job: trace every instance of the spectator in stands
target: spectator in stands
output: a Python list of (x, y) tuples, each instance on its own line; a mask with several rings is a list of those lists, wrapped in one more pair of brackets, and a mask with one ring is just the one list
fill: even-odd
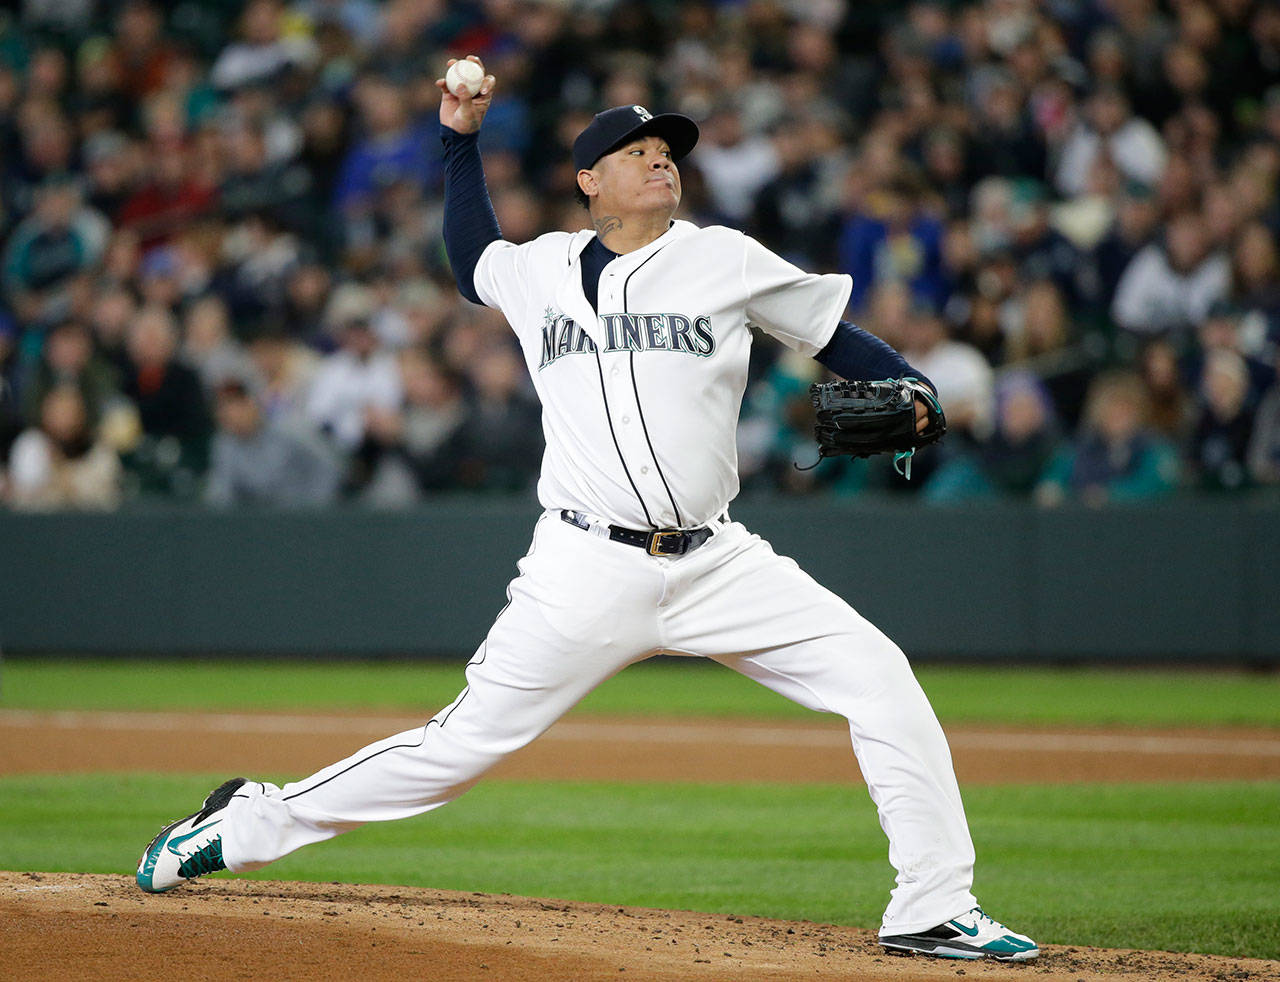
[(1146, 390), (1152, 428), (1172, 444), (1181, 446), (1185, 444), (1195, 423), (1195, 408), (1181, 377), (1177, 351), (1169, 339), (1154, 339), (1144, 346), (1139, 359), (1139, 368)]
[(1124, 371), (1100, 375), (1091, 386), (1082, 429), (1069, 453), (1059, 458), (1035, 493), (1041, 504), (1052, 505), (1072, 497), (1095, 507), (1110, 502), (1143, 501), (1166, 496), (1175, 488), (1179, 474), (1177, 451), (1148, 427), (1146, 395), (1140, 378)]
[(407, 347), (399, 357), (406, 402), (399, 411), (370, 409), (367, 420), (368, 432), (366, 453), (362, 455), (369, 466), (370, 479), (361, 499), (379, 506), (405, 505), (421, 499), (424, 494), (458, 487), (460, 466), (465, 452), (464, 429), (470, 413), (462, 391), (462, 379), (425, 347)]
[(251, 324), (281, 307), (284, 302), (289, 275), (299, 262), (302, 252), (298, 238), (280, 225), (272, 209), (246, 215), (224, 239), (222, 262), (215, 286), (229, 307), (233, 324)]
[(973, 166), (976, 175), (984, 176), (995, 175), (1007, 177), (1026, 176), (1040, 181), (1046, 177), (1047, 150), (1026, 107), (1025, 94), (1011, 73), (1004, 71), (993, 72), (981, 94), (974, 124)]
[(1120, 193), (1114, 221), (1108, 231), (1092, 250), (1089, 259), (1091, 278), (1088, 294), (1092, 308), (1101, 311), (1110, 311), (1117, 288), (1124, 273), (1138, 252), (1150, 244), (1156, 235), (1160, 214), (1153, 192), (1148, 186), (1128, 181)]
[(381, 348), (370, 321), (373, 314), (373, 300), (363, 287), (349, 285), (336, 293), (330, 305), (329, 324), (340, 341), (340, 348), (322, 361), (311, 385), (307, 400), (307, 417), (344, 453), (354, 452), (365, 439), (368, 409), (395, 410), (402, 400), (402, 383), (394, 356)]
[(242, 119), (228, 126), (224, 135), (227, 152), (226, 172), (219, 191), (220, 209), (227, 218), (234, 221), (251, 214), (271, 211), (281, 227), (308, 236), (322, 225), (308, 206), (311, 189), (311, 176), (304, 164), (270, 159), (262, 124)]
[(137, 293), (142, 253), (139, 236), (133, 229), (117, 226), (113, 230), (101, 263), (103, 286), (127, 288), (131, 293)]
[(929, 188), (939, 196), (946, 218), (953, 219), (960, 217), (967, 212), (969, 192), (974, 180), (969, 151), (962, 134), (956, 129), (939, 126), (932, 129), (926, 136), (923, 143), (923, 164)]
[(812, 407), (807, 387), (819, 378), (820, 368), (812, 359), (806, 359), (787, 350), (771, 361), (749, 385), (745, 395), (737, 436), (740, 481), (745, 489), (778, 487), (795, 490), (812, 488), (820, 476), (813, 470), (793, 471), (792, 464), (803, 459), (806, 467), (814, 457), (812, 438)]
[(264, 414), (270, 419), (305, 419), (311, 384), (320, 360), (316, 352), (291, 336), (278, 322), (269, 319), (262, 323), (248, 344), (248, 353), (253, 367), (252, 374), (258, 384), (255, 393)]
[(979, 255), (989, 256), (1011, 249), (1013, 242), (1014, 187), (1011, 181), (1002, 177), (988, 177), (977, 183), (970, 192), (970, 231), (974, 247)]
[[(1104, 157), (1097, 160), (1091, 169), (1086, 190), (1081, 195), (1048, 205), (1051, 226), (1058, 231), (1083, 255), (1097, 248), (1115, 224), (1119, 197), (1123, 182), (1118, 170), (1110, 160)], [(1080, 301), (1096, 301), (1097, 286), (1091, 267), (1085, 264), (1075, 271), (1076, 288), (1080, 292)]]
[(67, 87), (69, 79), (68, 62), (65, 53), (54, 45), (42, 45), (31, 51), (29, 60), (26, 66), (26, 94), (30, 98), (57, 104), (63, 103), (68, 97)]
[(1055, 285), (1065, 302), (1073, 306), (1078, 304), (1081, 258), (1074, 244), (1051, 224), (1049, 208), (1042, 185), (1034, 181), (1022, 180), (1015, 183), (1013, 212), (1011, 253), (1018, 266), (1019, 277), (1026, 282), (1049, 280)]
[(1255, 85), (1270, 94), (1280, 82), (1280, 9), (1270, 4), (1259, 4), (1253, 9), (1249, 26), (1250, 37), (1256, 45), (1250, 57), (1254, 71)]
[(1062, 147), (1055, 175), (1056, 186), (1066, 196), (1082, 194), (1087, 188), (1088, 177), (1095, 160), (1104, 154), (1116, 164), (1126, 179), (1148, 185), (1155, 185), (1162, 176), (1167, 156), (1163, 140), (1150, 122), (1132, 114), (1129, 100), (1118, 86), (1102, 83), (1088, 99), (1083, 117)]
[(112, 54), (120, 69), (122, 91), (135, 101), (140, 101), (163, 87), (173, 55), (172, 44), (163, 36), (164, 23), (161, 6), (149, 0), (129, 0), (120, 6), (114, 22), (114, 49)]
[(1256, 413), (1247, 455), (1248, 476), (1257, 484), (1275, 486), (1280, 485), (1280, 346), (1272, 352), (1276, 362), (1277, 379), (1263, 397)]
[(1202, 176), (1196, 174), (1191, 163), (1180, 156), (1175, 155), (1169, 158), (1160, 182), (1156, 186), (1157, 199), (1164, 217), (1197, 211), (1200, 205), (1201, 182)]
[(86, 325), (76, 320), (67, 320), (53, 328), (46, 336), (40, 359), (22, 383), (23, 416), (34, 426), (40, 418), (42, 407), (50, 391), (61, 386), (72, 386), (80, 393), (88, 425), (95, 426), (107, 405), (120, 395), (120, 380), (114, 367), (95, 353), (92, 338)]
[(189, 43), (177, 43), (171, 51), (165, 74), (165, 89), (175, 101), (190, 128), (198, 134), (207, 131), (208, 126), (216, 121), (221, 105), (218, 94), (210, 82), (198, 53)]
[[(316, 216), (324, 216), (334, 198), (334, 190), (341, 173), (350, 138), (347, 113), (336, 99), (320, 93), (314, 93), (303, 110), (300, 121), (302, 133), (302, 145), (298, 155), (298, 163), (305, 168), (308, 180), (306, 207)], [(335, 230), (322, 226), (313, 230), (317, 248), (327, 255), (335, 253)]]
[[(0, 475), (3, 475), (3, 466), (7, 461), (11, 444), (24, 427), (19, 407), (16, 383), (17, 376), (19, 332), (17, 322), (0, 307)], [(0, 478), (0, 498), (3, 498), (3, 480)]]
[[(1235, 193), (1227, 181), (1211, 176), (1202, 189), (1200, 201), (1200, 211), (1204, 220), (1210, 248), (1231, 255), (1233, 245), (1244, 222), (1243, 205), (1236, 198)], [(1204, 168), (1211, 174), (1215, 172), (1211, 165)]]
[(334, 187), (334, 205), (349, 223), (365, 218), (372, 208), (377, 194), (397, 180), (407, 180), (419, 186), (435, 186), (439, 177), (440, 161), (440, 144), (435, 132), (435, 125), (427, 116), (415, 121), (411, 116), (404, 93), (387, 79), (375, 74), (368, 74), (359, 80), (354, 91), (355, 101), (359, 108), (362, 136), (356, 140), (345, 158)]
[(113, 222), (117, 221), (120, 212), (142, 170), (143, 160), (137, 149), (121, 132), (111, 130), (97, 133), (86, 141), (84, 148), (87, 183), (87, 201), (90, 206)]
[(1178, 116), (1189, 108), (1203, 106), (1210, 79), (1210, 68), (1203, 54), (1194, 44), (1183, 41), (1170, 44), (1164, 52), (1163, 61), (1164, 78), (1160, 90), (1160, 103), (1154, 112), (1166, 130), (1176, 121)]
[(37, 191), (34, 212), (16, 227), (3, 252), (3, 282), (10, 301), (20, 320), (46, 323), (70, 313), (68, 290), (72, 278), (91, 269), (104, 252), (108, 227), (102, 216), (82, 205), (78, 187), (69, 177), (60, 176), (48, 179)]
[(122, 466), (115, 452), (94, 437), (83, 400), (75, 385), (62, 385), (49, 390), (41, 403), (38, 423), (21, 434), (11, 448), (8, 473), (9, 494), (13, 507), (29, 510), (46, 510), (62, 508), (111, 509), (120, 501)]
[(916, 368), (933, 382), (946, 409), (949, 432), (962, 439), (982, 441), (990, 435), (994, 418), (993, 372), (985, 358), (972, 345), (952, 339), (941, 316), (928, 307), (917, 307), (907, 319), (902, 355)]
[(265, 161), (268, 165), (283, 164), (296, 156), (302, 141), (301, 127), (292, 110), (307, 94), (308, 85), (300, 71), (289, 71), (279, 78), (242, 84), (225, 97), (218, 115), (219, 132), (207, 128), (200, 134), (208, 138), (209, 150), (226, 148), (226, 138), (246, 126), (262, 136)]
[(1041, 379), (1051, 396), (1057, 417), (1072, 429), (1078, 424), (1088, 386), (1097, 362), (1087, 340), (1076, 334), (1069, 315), (1069, 306), (1053, 280), (1030, 280), (1005, 310), (1004, 325), (1009, 334), (1006, 350), (1006, 363), (1034, 373)]
[(1087, 60), (1090, 77), (1098, 83), (1120, 88), (1125, 86), (1130, 69), (1128, 53), (1126, 49), (1126, 37), (1124, 33), (1112, 27), (1100, 27), (1093, 32), (1089, 39), (1087, 51)]
[(128, 337), (129, 368), (122, 387), (137, 409), (143, 438), (126, 463), (139, 475), (143, 490), (182, 497), (196, 493), (196, 480), (206, 467), (211, 425), (208, 407), (197, 373), (177, 360), (178, 331), (174, 316), (165, 307), (142, 308), (130, 326)]
[(206, 183), (193, 165), (188, 148), (179, 142), (167, 142), (149, 148), (150, 160), (148, 168), (151, 179), (123, 203), (117, 217), (121, 226), (136, 233), (144, 251), (167, 242), (196, 219), (213, 211), (216, 205), (216, 188)]
[(850, 306), (861, 311), (870, 290), (881, 280), (900, 280), (908, 284), (917, 302), (939, 309), (945, 301), (947, 281), (942, 266), (942, 224), (922, 206), (919, 183), (915, 180), (904, 176), (896, 178), (868, 197), (865, 209), (846, 215), (840, 234), (839, 245), (840, 268), (854, 278)]
[(207, 393), (211, 396), (225, 378), (247, 378), (253, 369), (243, 346), (231, 335), (228, 310), (225, 303), (215, 294), (209, 294), (192, 303), (185, 312), (181, 356), (185, 364), (196, 370)]
[(762, 187), (755, 197), (751, 225), (756, 236), (773, 244), (778, 253), (804, 268), (833, 269), (839, 224), (833, 190), (837, 169), (841, 164), (838, 135), (830, 122), (817, 117), (808, 117), (783, 124), (775, 135), (774, 144), (781, 167), (777, 176)]
[[(427, 344), (463, 378), (462, 399), (478, 399), (478, 365), (511, 336), (498, 316), (472, 308), (454, 292), (440, 240), (440, 147), (434, 119), (441, 51), (477, 50), (505, 80), (486, 123), (486, 173), (502, 227), (514, 239), (585, 227), (582, 210), (543, 206), (573, 181), (568, 144), (599, 108), (626, 103), (683, 110), (704, 121), (702, 142), (683, 173), (685, 217), (735, 224), (808, 268), (849, 268), (863, 325), (903, 349), (921, 303), (941, 311), (948, 329), (940, 369), (953, 391), (958, 434), (975, 433), (970, 393), (995, 371), (1031, 371), (1049, 388), (1065, 436), (1080, 439), (1081, 394), (1103, 360), (1143, 371), (1155, 426), (1186, 461), (1198, 460), (1187, 409), (1217, 351), (1243, 356), (1251, 382), (1242, 413), (1251, 416), (1273, 384), (1280, 333), (1280, 17), (1269, 3), (1132, 0), (1102, 4), (966, 0), (951, 4), (680, 4), (676, 33), (646, 3), (603, 4), (598, 16), (579, 16), (562, 4), (448, 4), (411, 0), (264, 0), (166, 5), (153, 0), (60, 4), (43, 0), (7, 22), (0, 53), (0, 274), (11, 325), (0, 329), (0, 377), (9, 376), (8, 407), (54, 345), (45, 335), (67, 320), (90, 326), (98, 361), (131, 379), (138, 374), (125, 342), (135, 323), (164, 308), (184, 322), (180, 347), (212, 383), (238, 343), (252, 351), (265, 416), (333, 427), (308, 414), (313, 366), (326, 354), (326, 390), (353, 351), (326, 313), (351, 281), (369, 288), (373, 354), (346, 365), (361, 379), (393, 349)], [(837, 493), (859, 487), (866, 469), (818, 469), (799, 481), (789, 463), (809, 435), (793, 416), (804, 401), (800, 376), (782, 369), (777, 345), (753, 344), (748, 387), (773, 379), (780, 388), (743, 416), (770, 463), (742, 454), (754, 486)], [(168, 438), (147, 435), (126, 457), (135, 473), (146, 457)], [(499, 417), (528, 394), (521, 367), (513, 398), (498, 384)], [(537, 414), (516, 410), (522, 444), (538, 442)], [(366, 444), (363, 405), (344, 424), (356, 433), (343, 455)], [(102, 426), (126, 449), (131, 425), (110, 411)], [(369, 418), (411, 414), (397, 394)], [(178, 467), (187, 493), (198, 487), (194, 463)], [(987, 412), (987, 433), (998, 436), (1001, 415)], [(1267, 446), (1268, 428), (1260, 421), (1252, 443)]]
[(183, 298), (179, 254), (174, 246), (158, 246), (145, 254), (139, 262), (136, 277), (143, 306), (156, 306), (175, 311)]
[(275, 315), (281, 328), (291, 336), (323, 350), (333, 342), (325, 333), (324, 313), (330, 297), (332, 275), (328, 266), (312, 253), (304, 250), (299, 253), (297, 260), (285, 273), (283, 303)]
[(1232, 350), (1218, 349), (1209, 353), (1202, 376), (1199, 413), (1191, 444), (1194, 466), (1202, 486), (1214, 490), (1232, 490), (1245, 484), (1248, 476), (1245, 464), (1253, 422), (1249, 404), (1249, 374), (1243, 358)]
[(1260, 221), (1253, 221), (1242, 228), (1235, 242), (1232, 258), (1232, 298), (1245, 310), (1254, 311), (1276, 328), (1266, 328), (1267, 332), (1280, 338), (1280, 257), (1278, 257), (1275, 231)]
[[(7, 62), (0, 62), (0, 119), (2, 119), (7, 145), (12, 146), (15, 138), (14, 127), (15, 112), (22, 95), (22, 80), (17, 70)], [(6, 196), (10, 190), (7, 178), (3, 188)]]
[(7, 126), (5, 170), (6, 184), (5, 203), (17, 215), (25, 215), (34, 207), (41, 187), (71, 173), (75, 164), (75, 133), (58, 105), (50, 100), (32, 96), (24, 98), (15, 108)]
[(380, 37), (380, 5), (373, 0), (301, 0), (291, 6), (290, 13), (302, 19), (314, 30), (325, 24), (338, 26), (364, 47), (372, 46)]
[(247, 378), (227, 377), (216, 388), (215, 402), (218, 430), (213, 442), (205, 501), (220, 508), (235, 505), (269, 505), (283, 507), (320, 506), (334, 502), (340, 481), (340, 469), (333, 455), (311, 430), (284, 418), (266, 418)]
[(962, 450), (942, 463), (922, 491), (926, 500), (937, 503), (1029, 496), (1041, 485), (1066, 448), (1056, 421), (1053, 405), (1047, 390), (1034, 374), (1023, 371), (1003, 375), (995, 385), (996, 425), (991, 437), (970, 450)]
[(460, 478), (463, 485), (471, 489), (514, 491), (529, 488), (538, 473), (542, 454), (541, 408), (534, 397), (525, 391), (526, 379), (522, 361), (510, 343), (500, 342), (487, 345), (471, 365), (470, 377), (475, 397), (462, 435), (463, 459), (460, 465)]
[(1271, 360), (1273, 345), (1268, 338), (1266, 320), (1255, 312), (1247, 313), (1232, 301), (1224, 300), (1216, 303), (1198, 327), (1196, 333), (1197, 344), (1184, 356), (1184, 370), (1197, 386), (1202, 386), (1208, 360), (1216, 351), (1225, 351), (1243, 358), (1248, 377), (1248, 389), (1251, 402), (1269, 386), (1275, 377)]
[(1186, 329), (1202, 320), (1216, 301), (1226, 298), (1230, 285), (1230, 262), (1225, 255), (1210, 251), (1205, 225), (1198, 213), (1181, 212), (1169, 221), (1163, 242), (1151, 244), (1140, 250), (1125, 270), (1118, 284), (1112, 308), (1112, 316), (1118, 325), (1137, 334), (1148, 335)]
[[(195, 224), (177, 236), (170, 248), (173, 259), (172, 278), (176, 309), (184, 311), (201, 298), (216, 291), (217, 279), (224, 253), (224, 230), (220, 223), (210, 220)], [(144, 281), (143, 293), (146, 297)]]
[(779, 174), (781, 166), (778, 149), (767, 137), (747, 132), (738, 112), (726, 104), (716, 109), (703, 125), (701, 138), (691, 157), (692, 163), (704, 177), (711, 200), (720, 219), (739, 227), (748, 221), (756, 194)]
[(277, 79), (300, 53), (283, 38), (284, 6), (277, 0), (250, 0), (243, 9), (239, 24), (240, 40), (225, 47), (211, 68), (210, 77), (213, 85), (224, 91)]
[(121, 380), (128, 371), (130, 362), (127, 352), (126, 341), (128, 329), (137, 313), (137, 301), (133, 293), (125, 286), (108, 285), (96, 296), (90, 324), (95, 351), (115, 369)]

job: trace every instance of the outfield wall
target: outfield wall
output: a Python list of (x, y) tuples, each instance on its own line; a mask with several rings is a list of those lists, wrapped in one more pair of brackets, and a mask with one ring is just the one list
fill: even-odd
[[(201, 511), (144, 511), (102, 515), (0, 515), (0, 644), (7, 653), (399, 655), (456, 656), (472, 652), (504, 602), (504, 587), (525, 549), (538, 508), (527, 501), (446, 499), (412, 512), (216, 513)], [(742, 502), (732, 513), (872, 619), (917, 658), (1216, 660), (1280, 664), (1280, 505), (1236, 500), (1181, 502), (1097, 511), (1072, 507), (1049, 511), (1010, 505), (944, 510), (908, 504), (807, 500)]]

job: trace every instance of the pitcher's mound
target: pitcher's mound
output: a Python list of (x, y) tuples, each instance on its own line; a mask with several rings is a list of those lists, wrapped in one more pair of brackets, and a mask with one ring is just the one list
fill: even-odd
[(848, 927), (402, 887), (206, 879), (160, 896), (143, 895), (126, 876), (0, 872), (0, 974), (7, 978), (76, 978), (100, 980), (251, 979), (342, 979), (357, 982), (427, 978), (434, 982), (627, 980), (650, 982), (843, 979), (934, 980), (966, 977), (1076, 982), (1080, 980), (1280, 980), (1280, 962), (1179, 954), (1047, 946), (1037, 961), (1016, 965), (903, 958), (882, 953), (871, 932)]

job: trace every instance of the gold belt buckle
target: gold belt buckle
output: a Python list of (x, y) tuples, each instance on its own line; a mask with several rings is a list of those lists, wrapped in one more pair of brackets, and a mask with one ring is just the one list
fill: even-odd
[(684, 533), (678, 530), (674, 531), (659, 531), (652, 534), (647, 552), (651, 555), (656, 556), (670, 554), (661, 549), (661, 544), (664, 538), (669, 536), (674, 537), (682, 537)]

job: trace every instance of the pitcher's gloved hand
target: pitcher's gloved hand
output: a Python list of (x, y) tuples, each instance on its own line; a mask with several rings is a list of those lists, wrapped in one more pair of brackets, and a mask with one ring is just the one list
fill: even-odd
[(815, 433), (821, 457), (840, 456), (865, 457), (881, 453), (893, 453), (895, 467), (909, 479), (911, 458), (916, 449), (938, 441), (946, 432), (945, 414), (933, 391), (926, 385), (913, 378), (872, 382), (858, 381), (835, 381), (810, 385), (810, 392), (816, 415)]

